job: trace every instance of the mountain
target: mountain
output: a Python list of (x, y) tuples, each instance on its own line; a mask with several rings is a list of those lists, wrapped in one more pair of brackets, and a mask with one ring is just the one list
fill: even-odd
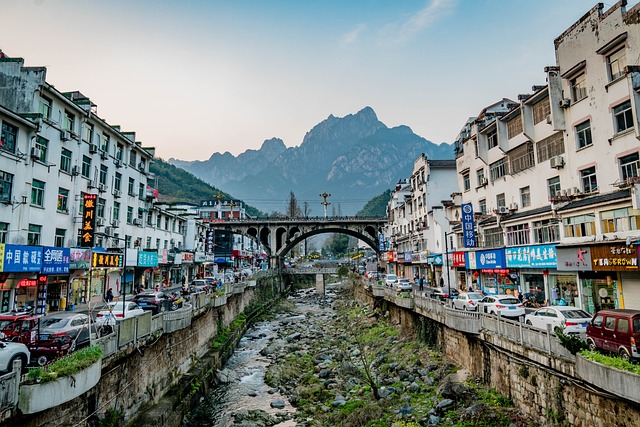
[(331, 194), (329, 201), (339, 214), (354, 215), (371, 198), (394, 186), (399, 179), (410, 176), (415, 159), (423, 153), (430, 159), (454, 159), (453, 148), (450, 144), (437, 145), (417, 135), (407, 125), (390, 128), (380, 121), (372, 108), (366, 107), (357, 113), (340, 118), (331, 115), (311, 129), (305, 136), (299, 147), (286, 148), (280, 139), (267, 140), (258, 151), (250, 150), (235, 157), (228, 153), (212, 155), (207, 161), (189, 162), (171, 159), (170, 163), (181, 167), (198, 177), (235, 195), (268, 212), (276, 210), (284, 211), (292, 190), (300, 202), (308, 202), (312, 208), (310, 215), (322, 216), (319, 194), (325, 191)]
[(369, 200), (361, 210), (356, 213), (357, 216), (387, 216), (387, 205), (390, 200), (391, 196), (391, 190), (389, 189), (377, 196), (376, 196)]

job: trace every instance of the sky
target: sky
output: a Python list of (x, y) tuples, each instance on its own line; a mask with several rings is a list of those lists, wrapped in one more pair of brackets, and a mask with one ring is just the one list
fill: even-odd
[[(144, 147), (156, 147), (156, 155), (164, 159), (205, 160), (218, 151), (237, 155), (248, 149), (259, 149), (265, 139), (281, 138), (287, 147), (300, 146), (307, 131), (330, 115), (342, 117), (370, 106), (387, 126), (407, 125), (417, 134), (435, 143), (452, 143), (469, 116), (474, 116), (484, 107), (504, 97), (516, 100), (518, 94), (530, 93), (533, 85), (545, 84), (544, 66), (555, 64), (554, 40), (598, 2), (589, 0), (247, 0), (1, 0), (0, 48), (10, 57), (23, 57), (27, 66), (47, 66), (47, 81), (62, 92), (78, 90), (98, 105), (98, 116), (135, 134)], [(629, 0), (629, 8), (638, 1)]]

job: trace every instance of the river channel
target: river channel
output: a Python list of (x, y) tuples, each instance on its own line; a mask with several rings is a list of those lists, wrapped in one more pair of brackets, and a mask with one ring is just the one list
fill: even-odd
[[(188, 418), (182, 423), (186, 427), (206, 426), (215, 427), (229, 427), (242, 424), (236, 419), (235, 414), (253, 411), (263, 411), (275, 417), (288, 418), (283, 414), (293, 414), (295, 410), (288, 401), (286, 397), (265, 383), (265, 373), (270, 363), (269, 359), (261, 355), (261, 351), (279, 339), (286, 346), (286, 340), (278, 337), (277, 330), (289, 322), (308, 322), (313, 319), (332, 315), (333, 311), (329, 302), (337, 296), (328, 288), (326, 297), (317, 296), (314, 289), (300, 291), (289, 298), (296, 308), (285, 314), (280, 314), (273, 319), (254, 324), (242, 338), (236, 350), (224, 367), (217, 375), (219, 383), (213, 386)], [(285, 419), (274, 426), (281, 427), (296, 426), (293, 420)], [(277, 408), (271, 407), (273, 402)]]

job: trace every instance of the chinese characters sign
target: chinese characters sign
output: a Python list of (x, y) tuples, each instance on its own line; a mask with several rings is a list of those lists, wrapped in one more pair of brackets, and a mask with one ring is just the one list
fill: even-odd
[(70, 248), (50, 247), (43, 247), (42, 274), (68, 274), (70, 265)]
[(471, 248), (476, 247), (476, 243), (475, 226), (473, 209), (472, 204), (461, 204), (462, 216), (462, 225), (463, 231), (464, 247)]
[(97, 252), (92, 252), (92, 261), (91, 263), (92, 267), (104, 268), (108, 267), (119, 268), (123, 267), (123, 253)]
[(215, 241), (215, 233), (213, 229), (209, 229), (206, 231), (205, 244), (205, 253), (214, 253)]
[(488, 268), (492, 269), (501, 268), (505, 268), (504, 249), (499, 249), (497, 250), (488, 250), (472, 252), (466, 252), (467, 262), (467, 269), (484, 269)]
[(591, 247), (592, 270), (597, 271), (638, 271), (638, 261), (636, 249), (632, 246), (628, 246), (624, 244), (614, 244), (612, 245), (600, 245)]
[(7, 244), (3, 244), (4, 250), (2, 272), (40, 272), (41, 270), (43, 261), (42, 256), (42, 247), (36, 246), (24, 246)]
[(556, 252), (555, 245), (534, 245), (536, 246), (512, 247), (505, 248), (506, 264), (507, 267), (518, 268), (556, 268)]
[(158, 252), (153, 252), (140, 251), (138, 254), (138, 267), (158, 267)]
[(93, 247), (95, 243), (95, 225), (96, 219), (95, 219), (97, 195), (95, 194), (84, 194), (83, 205), (83, 213), (82, 226), (80, 231), (81, 233), (81, 247)]

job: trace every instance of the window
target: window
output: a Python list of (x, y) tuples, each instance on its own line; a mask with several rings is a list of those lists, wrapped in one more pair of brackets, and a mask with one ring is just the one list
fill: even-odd
[(0, 137), (0, 149), (12, 153), (16, 153), (16, 146), (18, 131), (17, 127), (3, 121)]
[(559, 241), (560, 232), (558, 223), (547, 220), (541, 221), (536, 221), (532, 223), (533, 243), (540, 244), (545, 243), (549, 243)]
[(639, 211), (634, 210), (631, 208), (622, 208), (613, 210), (601, 212), (602, 229), (604, 233), (622, 232), (640, 229), (640, 215)]
[(83, 132), (82, 138), (85, 142), (90, 143), (93, 141), (93, 125), (92, 125), (88, 123), (84, 123), (82, 126), (82, 134)]
[(135, 182), (134, 178), (130, 177), (129, 176), (128, 185), (128, 195), (131, 196), (135, 196)]
[(535, 165), (533, 144), (532, 142), (528, 142), (515, 148), (509, 152), (508, 156), (510, 168), (510, 174), (513, 175), (525, 170), (531, 168)]
[(147, 220), (146, 222), (147, 226), (151, 227), (153, 224), (153, 217), (152, 212), (148, 212), (147, 215)]
[(68, 203), (69, 199), (69, 190), (63, 188), (59, 188), (58, 193), (57, 211), (60, 212), (64, 213), (68, 213), (69, 207)]
[(142, 159), (141, 157), (140, 161), (139, 166), (138, 164), (140, 170), (143, 171), (145, 171), (146, 167), (146, 163), (145, 159)]
[(54, 245), (54, 246), (59, 247), (65, 247), (66, 230), (64, 229), (56, 228), (55, 232)]
[(523, 132), (522, 121), (521, 117), (519, 114), (518, 116), (512, 119), (507, 122), (507, 128), (508, 138), (510, 139), (522, 133)]
[(31, 196), (31, 204), (37, 206), (43, 207), (44, 201), (44, 195), (45, 183), (41, 181), (33, 179), (32, 183)]
[(113, 220), (115, 221), (119, 221), (120, 219), (120, 206), (121, 206), (119, 202), (114, 202), (113, 215)]
[(121, 188), (122, 174), (118, 172), (115, 173), (114, 184), (114, 190), (119, 191), (121, 191)]
[(139, 188), (138, 195), (140, 199), (144, 199), (145, 186), (144, 183), (139, 183)]
[(492, 182), (506, 175), (506, 167), (505, 163), (504, 158), (495, 162), (490, 165), (490, 177)]
[(580, 124), (575, 127), (576, 137), (577, 149), (581, 149), (592, 145), (592, 138), (590, 124), (590, 119)]
[(72, 152), (66, 148), (62, 148), (61, 151), (60, 166), (60, 170), (61, 170), (67, 173), (71, 173), (72, 159)]
[(565, 153), (563, 136), (562, 132), (558, 132), (540, 141), (536, 144), (536, 148), (538, 161), (540, 163), (545, 161), (552, 157)]
[(487, 213), (486, 199), (481, 199), (483, 200), (479, 200), (479, 205), (480, 213), (484, 215), (488, 214)]
[(91, 158), (87, 156), (83, 156), (82, 165), (82, 169), (81, 173), (83, 177), (88, 178), (90, 177), (91, 163)]
[(138, 208), (137, 214), (137, 218), (142, 222), (144, 215), (144, 209), (140, 208)]
[(559, 196), (561, 188), (560, 184), (560, 180), (559, 176), (557, 176), (547, 180), (547, 184), (549, 195), (550, 197)]
[(0, 222), (0, 243), (6, 243), (7, 241), (7, 237), (9, 225), (9, 223), (4, 222)]
[(595, 214), (587, 214), (566, 218), (563, 219), (563, 224), (565, 233), (565, 237), (580, 237), (591, 236), (595, 235)]
[(607, 56), (607, 65), (609, 77), (609, 81), (612, 81), (624, 75), (624, 70), (627, 64), (626, 53), (625, 48), (622, 48)]
[(161, 226), (161, 216), (159, 213), (156, 217), (156, 228), (160, 228)]
[(550, 106), (550, 102), (549, 97), (546, 97), (534, 104), (532, 108), (533, 112), (533, 119), (535, 125), (547, 119), (545, 118), (551, 114)]
[(501, 227), (497, 227), (499, 228), (486, 229), (484, 233), (477, 236), (482, 242), (482, 247), (487, 247), (487, 248), (504, 246), (504, 234)]
[(123, 156), (123, 152), (124, 148), (122, 144), (118, 143), (117, 146), (115, 156), (117, 160), (121, 160), (122, 162)]
[(64, 130), (66, 130), (70, 132), (74, 132), (75, 126), (75, 116), (71, 113), (67, 111), (65, 111), (64, 116)]
[(156, 249), (159, 249), (160, 247), (160, 239), (158, 238), (156, 238)]
[(41, 244), (41, 239), (42, 225), (30, 224), (28, 226), (28, 242), (27, 244), (31, 246), (36, 246)]
[(520, 199), (521, 205), (523, 208), (531, 205), (531, 201), (530, 188), (529, 186), (525, 186), (527, 187), (520, 188)]
[(12, 197), (12, 186), (14, 175), (4, 171), (0, 171), (0, 201), (7, 202), (11, 201)]
[(45, 119), (49, 119), (51, 118), (51, 114), (52, 102), (49, 98), (41, 96), (39, 100), (39, 112), (42, 116)]
[(102, 198), (98, 198), (96, 208), (96, 217), (101, 218), (105, 218), (106, 199)]
[(476, 174), (478, 186), (482, 186), (487, 184), (486, 181), (485, 175), (484, 168), (483, 168), (476, 170)]
[(580, 171), (580, 176), (582, 184), (582, 191), (586, 193), (595, 192), (598, 188), (596, 176), (596, 172), (595, 165), (591, 167), (587, 168)]
[(488, 145), (488, 149), (490, 149), (498, 146), (498, 143), (497, 132), (494, 128), (494, 130), (489, 131), (486, 135)]
[(169, 217), (165, 217), (165, 223), (164, 230), (169, 231), (170, 229), (170, 225), (169, 227), (170, 221)]
[(463, 185), (464, 191), (466, 191), (470, 190), (470, 182), (469, 173), (467, 172), (463, 174)]
[(131, 150), (130, 154), (129, 165), (132, 167), (136, 168), (137, 166), (137, 154), (135, 151)]
[(126, 218), (127, 224), (132, 224), (133, 220), (133, 207), (129, 206), (128, 208), (127, 206), (127, 211)]
[(582, 73), (570, 81), (572, 98), (573, 102), (579, 101), (587, 97), (586, 74)]
[(99, 183), (105, 185), (106, 187), (107, 183), (108, 167), (104, 165), (101, 165), (100, 167), (99, 178)]
[(108, 135), (103, 133), (101, 136), (101, 144), (100, 148), (102, 152), (108, 153), (109, 151), (109, 137)]
[(507, 246), (512, 246), (525, 245), (529, 244), (529, 228), (528, 224), (518, 224), (520, 225), (511, 226), (506, 228)]
[(625, 102), (613, 108), (613, 110), (615, 133), (619, 133), (631, 128), (633, 128), (633, 120), (631, 107), (630, 100)]
[(501, 207), (505, 207), (506, 205), (506, 198), (504, 193), (501, 193), (496, 195), (496, 204), (498, 208)]
[(620, 158), (619, 161), (621, 172), (621, 180), (625, 181), (630, 178), (634, 177), (638, 177), (638, 171), (640, 164), (639, 157), (639, 153), (634, 153)]

